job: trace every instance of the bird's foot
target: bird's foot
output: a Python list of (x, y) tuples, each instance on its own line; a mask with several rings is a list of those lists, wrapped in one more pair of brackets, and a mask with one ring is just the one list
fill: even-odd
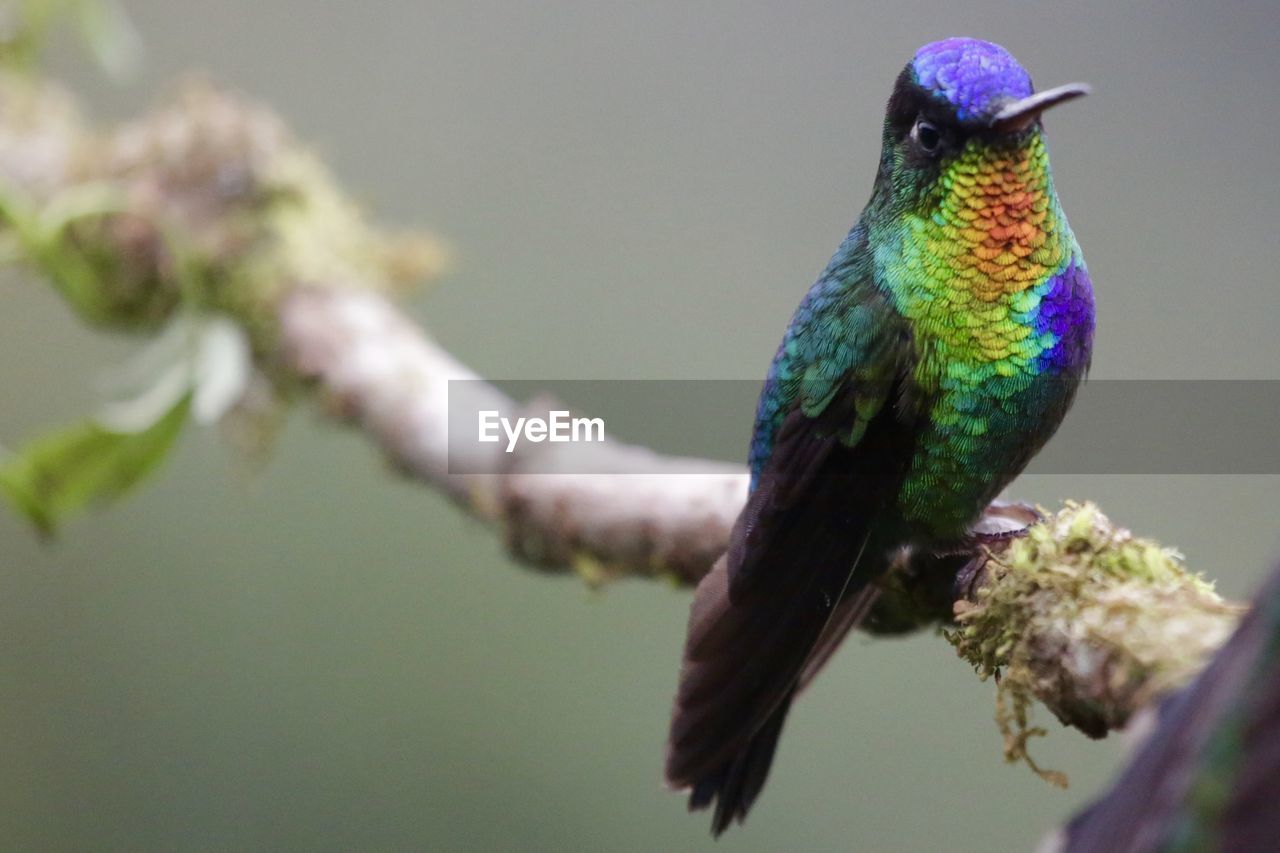
[(989, 505), (971, 531), (965, 542), (955, 553), (969, 555), (969, 559), (956, 572), (953, 591), (957, 600), (970, 598), (985, 576), (985, 569), (989, 550), (1003, 545), (1025, 534), (1029, 528), (1043, 520), (1045, 516), (1033, 505), (1020, 502), (996, 501)]
[(991, 545), (1021, 536), (1032, 526), (1044, 520), (1045, 516), (1033, 505), (1021, 502), (995, 501), (989, 505), (971, 531), (972, 543), (980, 545)]

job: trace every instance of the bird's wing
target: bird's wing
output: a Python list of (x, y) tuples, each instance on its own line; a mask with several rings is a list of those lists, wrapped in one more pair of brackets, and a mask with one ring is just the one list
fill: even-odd
[[(691, 808), (717, 803), (714, 832), (743, 817), (765, 779), (782, 722), (804, 665), (840, 603), (868, 600), (874, 589), (869, 583), (883, 564), (881, 554), (865, 553), (875, 517), (896, 493), (915, 435), (901, 400), (912, 347), (899, 317), (876, 293), (865, 293), (856, 302), (862, 334), (816, 345), (818, 356), (804, 361), (804, 346), (792, 347), (802, 358), (790, 371), (798, 378), (772, 439), (769, 459), (759, 468), (754, 489), (734, 528), (729, 550), (698, 588), (691, 614), (668, 751), (666, 778), (674, 787), (692, 787)], [(778, 357), (786, 357), (787, 341)]]

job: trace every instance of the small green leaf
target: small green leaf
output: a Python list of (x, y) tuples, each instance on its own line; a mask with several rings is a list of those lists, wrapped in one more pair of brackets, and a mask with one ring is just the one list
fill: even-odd
[(172, 446), (188, 416), (192, 398), (188, 392), (146, 429), (135, 432), (114, 431), (91, 420), (39, 438), (7, 460), (0, 468), (0, 488), (19, 512), (27, 517), (43, 534), (51, 536), (66, 517), (90, 504), (113, 500), (127, 492), (158, 466)]

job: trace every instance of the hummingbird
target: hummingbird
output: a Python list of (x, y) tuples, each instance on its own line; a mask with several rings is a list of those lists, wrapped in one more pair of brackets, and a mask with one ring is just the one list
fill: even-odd
[(1052, 181), (1041, 114), (1090, 91), (1081, 83), (1035, 92), (1029, 75), (1007, 49), (973, 38), (951, 38), (921, 46), (897, 78), (884, 116), (881, 153), (870, 201), (794, 314), (762, 385), (749, 452), (750, 494), (732, 530), (728, 549), (696, 588), (666, 752), (665, 777), (669, 787), (688, 791), (690, 811), (714, 807), (713, 835), (743, 820), (764, 785), (789, 707), (851, 630), (869, 617), (889, 568), (905, 550), (936, 554), (972, 552), (979, 535), (972, 529), (990, 503), (1057, 430), (1090, 363), (1094, 324), (1093, 286)]

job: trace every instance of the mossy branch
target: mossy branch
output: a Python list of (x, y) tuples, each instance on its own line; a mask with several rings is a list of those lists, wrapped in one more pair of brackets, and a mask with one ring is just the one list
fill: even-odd
[[(1025, 534), (990, 548), (972, 588), (954, 603), (955, 627), (945, 633), (961, 657), (973, 665), (980, 677), (997, 679), (998, 722), (1005, 737), (1007, 759), (1027, 759), (1027, 739), (1044, 731), (1028, 725), (1028, 709), (1037, 698), (1062, 722), (1096, 738), (1127, 725), (1133, 715), (1156, 698), (1187, 684), (1234, 629), (1243, 608), (1220, 599), (1211, 585), (1185, 567), (1180, 553), (1117, 527), (1092, 503), (1072, 503), (1029, 528)], [(1053, 781), (1066, 783), (1060, 774), (1041, 772)]]
[[(684, 586), (694, 585), (723, 549), (746, 493), (746, 474), (739, 466), (662, 456), (644, 448), (613, 443), (602, 446), (592, 476), (570, 474), (552, 444), (510, 457), (499, 450), (468, 461), (466, 475), (450, 472), (448, 448), (448, 381), (478, 378), (397, 309), (392, 298), (437, 275), (446, 258), (439, 242), (425, 235), (389, 235), (371, 226), (322, 165), (269, 111), (202, 83), (187, 84), (168, 105), (137, 121), (102, 133), (84, 125), (65, 91), (34, 76), (0, 72), (0, 256), (20, 259), (48, 279), (88, 324), (150, 336), (181, 314), (219, 317), (243, 330), (253, 369), (234, 407), (220, 416), (224, 427), (256, 423), (288, 403), (314, 400), (324, 413), (360, 427), (399, 470), (447, 493), (462, 509), (498, 530), (517, 559), (544, 570), (576, 572), (593, 583), (617, 577), (662, 577)], [(1044, 702), (1060, 720), (1095, 737), (1125, 724), (1137, 708), (1188, 679), (1228, 633), (1239, 612), (1183, 567), (1178, 555), (1115, 527), (1091, 505), (1072, 505), (974, 557), (957, 589), (937, 610), (953, 644), (982, 677), (996, 676), (1009, 756), (1024, 757), (1031, 699)], [(874, 625), (892, 631), (894, 590), (888, 589)], [(497, 388), (488, 387), (497, 408), (514, 406)]]

